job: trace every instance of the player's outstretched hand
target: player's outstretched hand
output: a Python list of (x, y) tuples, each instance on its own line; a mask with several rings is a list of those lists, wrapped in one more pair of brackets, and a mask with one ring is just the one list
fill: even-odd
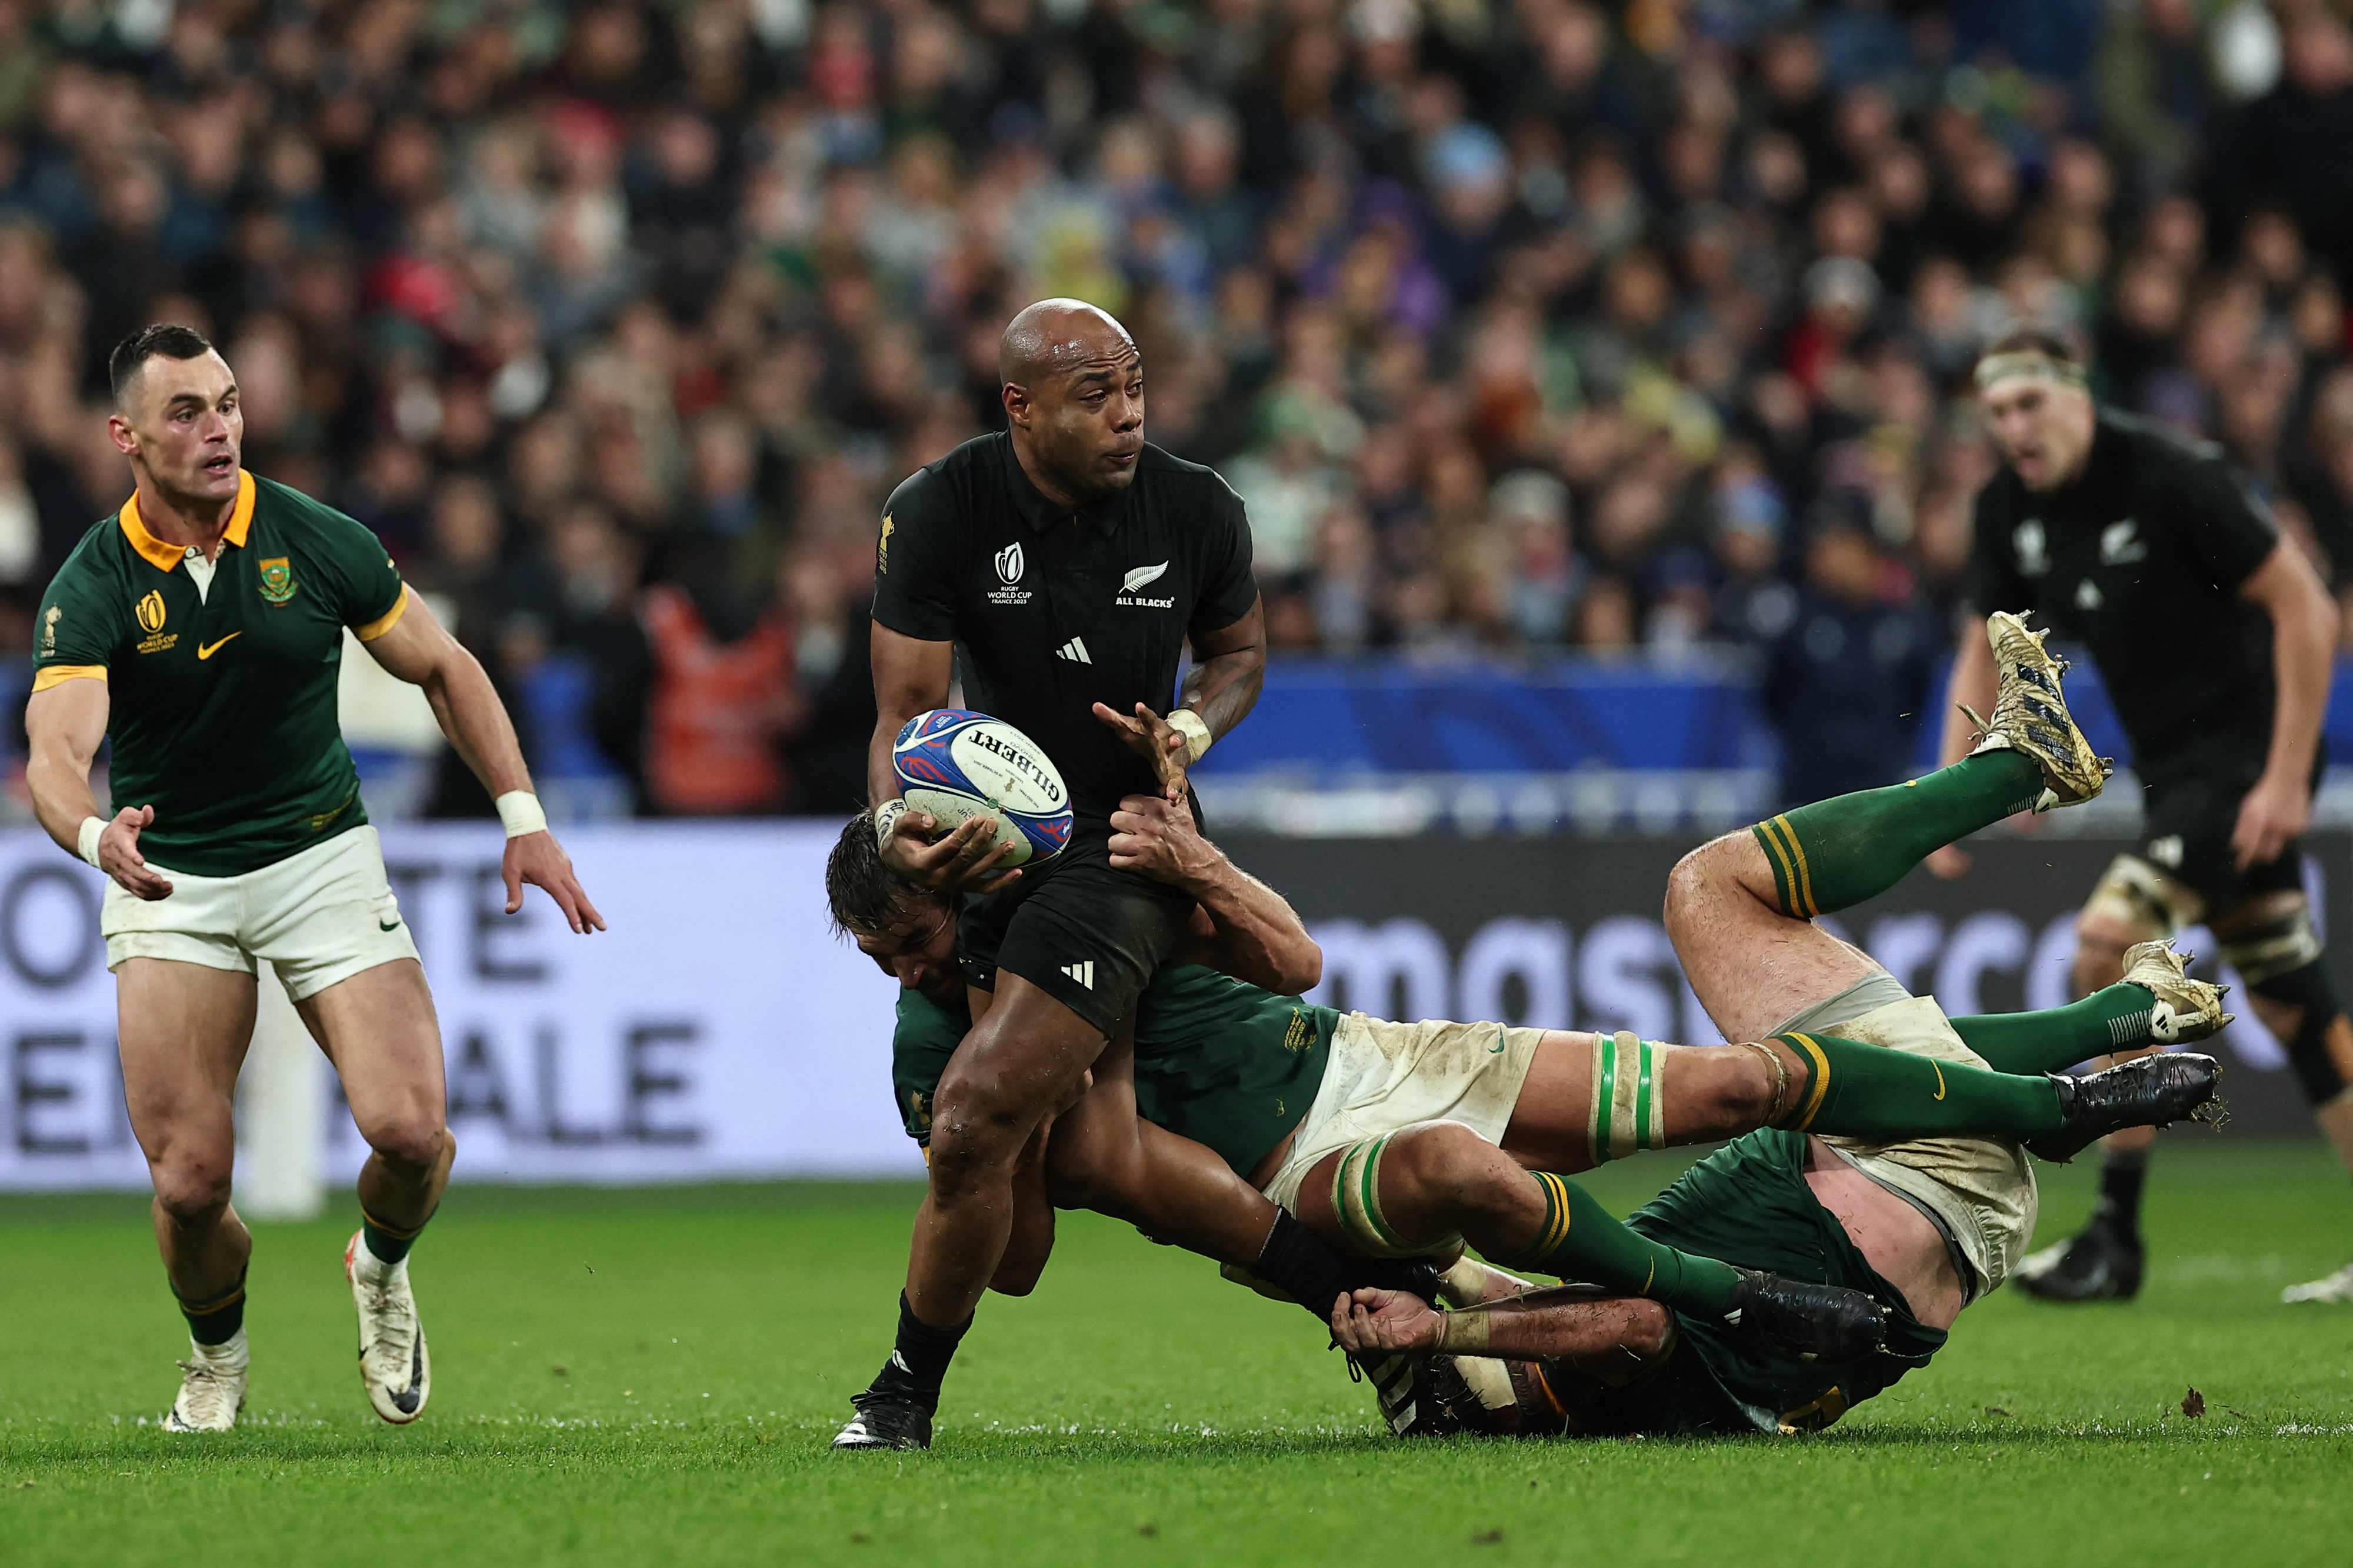
[(1334, 1335), (1344, 1348), (1353, 1352), (1419, 1352), (1439, 1350), (1443, 1330), (1439, 1313), (1418, 1297), (1400, 1291), (1366, 1288), (1336, 1300), (1331, 1318)]
[(2267, 772), (2242, 799), (2232, 839), (2236, 866), (2241, 871), (2276, 859), (2290, 841), (2302, 834), (2309, 825), (2311, 803), (2309, 792), (2298, 778), (2276, 778)]
[(996, 841), (997, 819), (994, 815), (976, 815), (966, 818), (952, 831), (934, 843), (940, 824), (931, 815), (911, 807), (897, 816), (892, 835), (881, 847), (881, 858), (892, 870), (918, 885), (948, 894), (995, 892), (1020, 879), (1020, 870), (999, 868), (1014, 845)]
[(1174, 805), (1184, 802), (1186, 793), (1188, 752), (1185, 735), (1141, 701), (1134, 705), (1134, 717), (1122, 715), (1105, 704), (1097, 701), (1092, 710), (1099, 721), (1120, 735), (1130, 749), (1152, 763), (1165, 798)]
[(1117, 869), (1132, 870), (1151, 879), (1179, 887), (1190, 886), (1208, 874), (1220, 857), (1219, 851), (1200, 836), (1189, 804), (1173, 804), (1158, 795), (1131, 795), (1124, 797), (1109, 821), (1113, 832), (1108, 843), (1111, 865)]
[(147, 901), (160, 900), (171, 895), (174, 885), (149, 867), (137, 848), (140, 831), (154, 820), (152, 805), (134, 808), (125, 807), (104, 827), (99, 840), (98, 855), (100, 869), (133, 896)]
[(501, 868), (508, 896), (506, 913), (514, 914), (522, 908), (524, 883), (542, 887), (563, 910), (573, 931), (583, 934), (607, 929), (605, 921), (588, 899), (576, 876), (568, 857), (551, 833), (543, 829), (508, 839)]

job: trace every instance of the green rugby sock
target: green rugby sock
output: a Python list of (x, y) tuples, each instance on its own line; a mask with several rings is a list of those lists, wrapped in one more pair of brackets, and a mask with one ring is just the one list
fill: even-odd
[(1953, 1018), (1949, 1021), (1967, 1045), (2000, 1073), (2052, 1073), (2101, 1055), (2146, 1047), (2155, 1043), (2149, 1036), (2153, 995), (2145, 986), (2119, 982), (2065, 1007), (2031, 1012)]
[(243, 1272), (229, 1289), (207, 1300), (195, 1301), (174, 1294), (178, 1306), (186, 1321), (192, 1340), (200, 1344), (219, 1345), (232, 1340), (243, 1326), (246, 1295), (246, 1276)]
[(1804, 1068), (1793, 1111), (1780, 1124), (1792, 1130), (1882, 1142), (1954, 1134), (2027, 1136), (2056, 1129), (2063, 1121), (2057, 1089), (2046, 1077), (2005, 1074), (1831, 1036), (1790, 1034), (1775, 1037), (1796, 1054)]
[(1714, 1315), (1731, 1310), (1739, 1279), (1732, 1266), (1651, 1241), (1622, 1224), (1578, 1184), (1547, 1172), (1530, 1173), (1546, 1196), (1546, 1217), (1535, 1239), (1518, 1250), (1489, 1256), (1498, 1267), (1550, 1274), (1566, 1279), (1649, 1297), (1678, 1310)]
[(2003, 750), (1973, 756), (1905, 784), (1858, 792), (1797, 808), (1751, 828), (1771, 864), (1780, 907), (1787, 914), (1805, 919), (1862, 903), (1894, 886), (1929, 853), (2032, 805), (2044, 787), (2039, 767), (2022, 753)]
[(386, 1265), (398, 1264), (406, 1258), (425, 1226), (430, 1222), (431, 1214), (413, 1227), (396, 1226), (375, 1218), (363, 1206), (363, 1236), (364, 1247), (375, 1258)]

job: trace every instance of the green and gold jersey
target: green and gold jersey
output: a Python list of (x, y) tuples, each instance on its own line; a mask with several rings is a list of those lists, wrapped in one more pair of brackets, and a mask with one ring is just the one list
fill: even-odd
[(155, 820), (141, 834), (141, 852), (159, 867), (198, 876), (235, 876), (269, 865), (365, 822), (355, 768), (338, 728), (337, 689), (345, 626), (365, 642), (391, 629), (406, 605), (405, 584), (378, 541), (364, 525), (284, 486), (245, 473), (225, 541), (208, 572), (200, 553), (157, 540), (142, 522), (136, 497), (86, 533), (49, 584), (37, 630), (34, 691), (82, 677), (106, 680), (110, 696), (111, 792), (116, 806), (153, 805)]
[[(1338, 1013), (1258, 988), (1203, 966), (1171, 965), (1157, 973), (1141, 998), (1135, 1053), (1136, 1100), (1143, 1119), (1209, 1147), (1238, 1173), (1247, 1176), (1303, 1119), (1322, 1081)], [(928, 1148), (933, 1095), (968, 1024), (961, 1014), (935, 1005), (913, 989), (902, 992), (893, 1042), (893, 1083), (899, 1113), (910, 1136)]]
[(1578, 1431), (1590, 1435), (1712, 1435), (1820, 1428), (1928, 1362), (1948, 1336), (1914, 1318), (1901, 1292), (1872, 1268), (1836, 1215), (1820, 1203), (1805, 1178), (1806, 1134), (1767, 1128), (1737, 1139), (1689, 1168), (1670, 1188), (1627, 1218), (1633, 1231), (1680, 1250), (1797, 1279), (1850, 1287), (1875, 1296), (1889, 1311), (1883, 1348), (1850, 1363), (1806, 1359), (1710, 1317), (1678, 1313), (1681, 1339), (1666, 1363), (1652, 1375), (1622, 1388), (1585, 1392), (1570, 1413)]

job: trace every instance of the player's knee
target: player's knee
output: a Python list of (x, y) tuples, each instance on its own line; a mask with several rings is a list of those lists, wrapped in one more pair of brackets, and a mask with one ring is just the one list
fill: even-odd
[(372, 1118), (359, 1129), (370, 1148), (388, 1164), (421, 1172), (429, 1171), (440, 1163), (450, 1139), (442, 1117), (419, 1110)]
[(151, 1164), (156, 1201), (166, 1215), (178, 1226), (205, 1227), (219, 1222), (230, 1203), (232, 1166), (229, 1157), (195, 1156), (168, 1156)]
[(1677, 1073), (1671, 1085), (1662, 1079), (1661, 1092), (1668, 1098), (1667, 1117), (1671, 1130), (1677, 1137), (1732, 1136), (1770, 1124), (1780, 1109), (1777, 1102), (1786, 1079), (1774, 1073), (1763, 1056), (1752, 1050), (1736, 1048), (1676, 1054), (1688, 1061), (1689, 1071)]
[(1738, 840), (1727, 835), (1684, 854), (1669, 874), (1664, 904), (1664, 922), (1671, 938), (1720, 896), (1723, 889), (1730, 884), (1729, 847)]
[(1468, 1215), (1506, 1212), (1511, 1208), (1518, 1183), (1525, 1181), (1518, 1166), (1492, 1143), (1463, 1123), (1440, 1120), (1400, 1131), (1384, 1151), (1379, 1171), (1382, 1203), (1398, 1206), (1419, 1200)]

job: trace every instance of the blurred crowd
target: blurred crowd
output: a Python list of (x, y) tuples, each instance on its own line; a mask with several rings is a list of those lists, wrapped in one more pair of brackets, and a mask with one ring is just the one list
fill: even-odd
[[(20, 658), (47, 574), (129, 485), (102, 425), (105, 350), (148, 320), (185, 321), (219, 342), (244, 386), (248, 464), (368, 523), (494, 672), (541, 773), (598, 782), (610, 809), (681, 814), (837, 809), (858, 799), (871, 713), (864, 638), (878, 503), (906, 473), (1001, 420), (993, 370), (1000, 327), (1029, 298), (1075, 294), (1119, 313), (1144, 348), (1151, 440), (1222, 470), (1248, 501), (1272, 639), (1280, 648), (1451, 654), (1757, 648), (1770, 703), (1797, 725), (1918, 710), (1963, 579), (1972, 494), (1991, 471), (1966, 374), (1977, 346), (2021, 321), (2062, 325), (2086, 344), (2105, 398), (2223, 444), (2325, 571), (2353, 576), (2353, 386), (2344, 284), (2353, 274), (2353, 35), (2327, 0), (0, 0), (0, 658)], [(488, 810), (455, 765), (432, 793), (436, 812)]]

